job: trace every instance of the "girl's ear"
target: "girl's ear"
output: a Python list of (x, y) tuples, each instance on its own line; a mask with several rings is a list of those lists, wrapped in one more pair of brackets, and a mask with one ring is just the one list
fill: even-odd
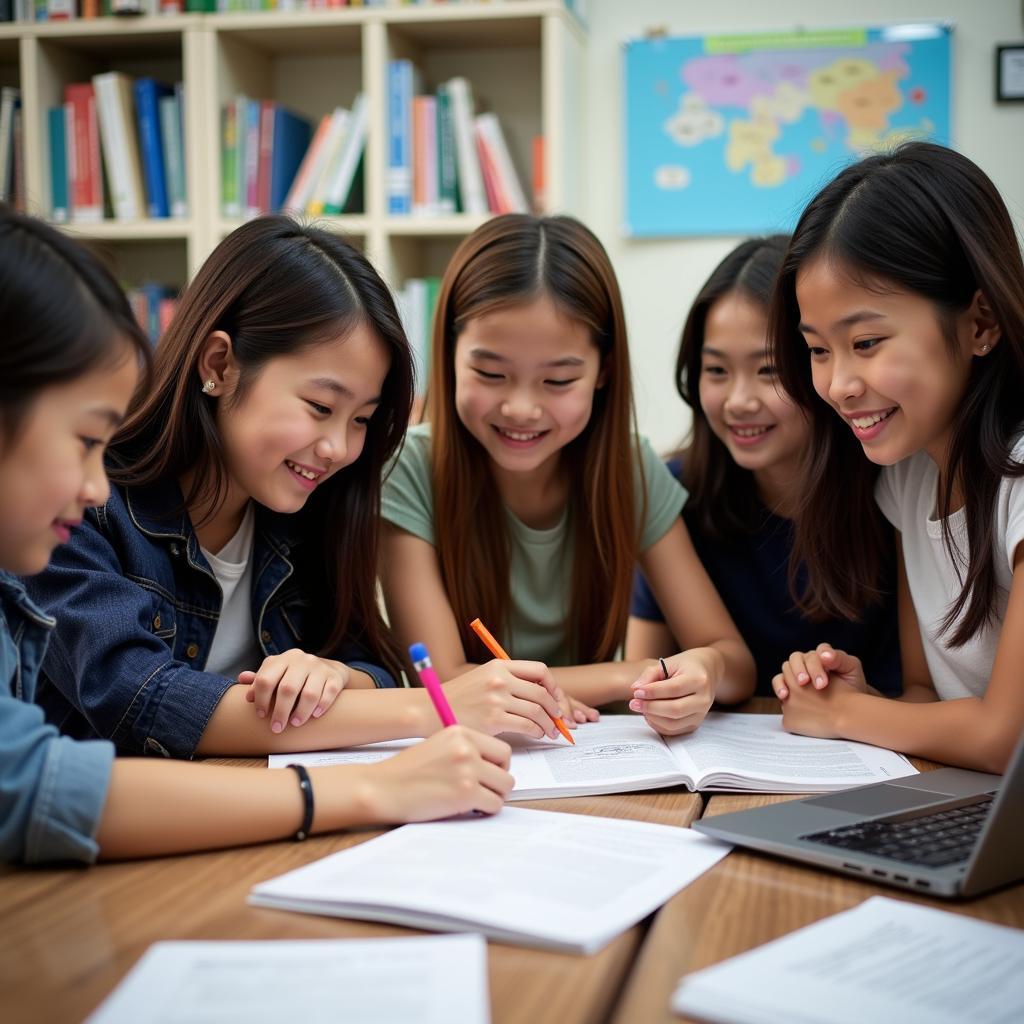
[(196, 371), (200, 378), (200, 385), (205, 394), (210, 395), (222, 394), (225, 386), (225, 381), (233, 375), (235, 364), (230, 336), (225, 331), (214, 331), (209, 334), (202, 346), (196, 365)]
[(986, 296), (979, 289), (975, 294), (970, 306), (964, 315), (964, 323), (968, 330), (972, 354), (976, 356), (984, 356), (996, 346), (1001, 338), (1001, 329), (995, 318)]

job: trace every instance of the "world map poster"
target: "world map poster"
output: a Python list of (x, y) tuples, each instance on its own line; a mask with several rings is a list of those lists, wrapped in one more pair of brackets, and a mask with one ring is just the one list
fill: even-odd
[(743, 35), (647, 38), (628, 41), (624, 47), (625, 121), (625, 233), (630, 236), (742, 234), (792, 230), (802, 209), (817, 190), (849, 162), (914, 138), (950, 144), (950, 28), (937, 23), (874, 28)]

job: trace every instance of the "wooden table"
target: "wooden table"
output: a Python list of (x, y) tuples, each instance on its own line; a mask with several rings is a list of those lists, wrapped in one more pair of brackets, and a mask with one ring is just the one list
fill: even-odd
[[(666, 904), (655, 918), (611, 1020), (617, 1024), (660, 1022), (679, 1024), (684, 1019), (671, 1013), (670, 998), (681, 977), (782, 936), (825, 917), (853, 907), (876, 893), (932, 906), (1001, 924), (1024, 928), (1024, 883), (966, 902), (933, 899), (755, 853), (737, 849)], [(792, 795), (712, 795), (702, 816), (708, 817), (796, 799)], [(914, 758), (910, 759), (920, 771), (940, 766)]]
[[(359, 938), (418, 934), (403, 928), (250, 907), (245, 901), (251, 885), (381, 834), (369, 830), (295, 842), (288, 841), (243, 849), (73, 869), (0, 869), (0, 1018), (5, 1024), (78, 1022), (100, 1003), (155, 940), (167, 939), (224, 939)], [(584, 957), (489, 943), (488, 954), (492, 1018), (495, 1024), (567, 1024), (604, 1021), (620, 992), (646, 931), (646, 922), (630, 929), (592, 957)], [(700, 814), (701, 798), (684, 790), (661, 790), (645, 793), (525, 802), (521, 806), (686, 826)]]

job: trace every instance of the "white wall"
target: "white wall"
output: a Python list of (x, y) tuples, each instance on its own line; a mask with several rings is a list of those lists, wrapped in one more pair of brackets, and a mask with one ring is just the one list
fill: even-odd
[(623, 290), (629, 323), (639, 424), (658, 450), (673, 448), (688, 426), (688, 416), (672, 381), (677, 340), (687, 308), (710, 270), (739, 240), (732, 237), (656, 240), (625, 240), (620, 231), (623, 216), (622, 179), (621, 43), (625, 38), (644, 34), (650, 27), (663, 26), (672, 34), (857, 26), (924, 20), (953, 20), (953, 129), (955, 146), (981, 166), (999, 187), (1020, 229), (1024, 226), (1024, 103), (997, 105), (994, 101), (994, 45), (1024, 41), (1024, 5), (1021, 0), (860, 0), (856, 3), (833, 0), (720, 0), (713, 4), (674, 0), (588, 0), (588, 38), (586, 64), (586, 112), (582, 217), (608, 248)]

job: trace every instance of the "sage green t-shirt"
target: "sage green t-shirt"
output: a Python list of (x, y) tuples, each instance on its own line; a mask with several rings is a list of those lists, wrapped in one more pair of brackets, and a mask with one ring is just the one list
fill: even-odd
[[(531, 529), (506, 509), (510, 543), (511, 605), (509, 626), (499, 640), (514, 658), (542, 661), (553, 667), (571, 664), (570, 644), (566, 632), (571, 576), (571, 550), (567, 508), (560, 522), (551, 529)], [(433, 496), (430, 472), (430, 429), (428, 423), (409, 428), (402, 450), (385, 481), (381, 513), (386, 520), (433, 545), (435, 541)], [(688, 494), (644, 438), (639, 439), (647, 494), (647, 511), (639, 549), (645, 550), (659, 540), (677, 520)], [(638, 491), (641, 477), (636, 473)]]

